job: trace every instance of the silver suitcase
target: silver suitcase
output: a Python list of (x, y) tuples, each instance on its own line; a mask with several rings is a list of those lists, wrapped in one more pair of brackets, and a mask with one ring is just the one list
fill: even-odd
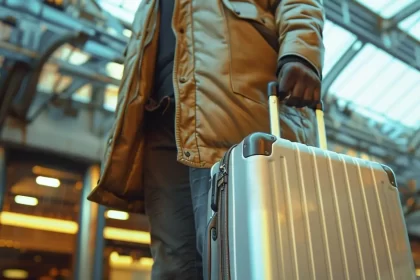
[(389, 167), (376, 163), (327, 151), (322, 109), (316, 109), (318, 128), (319, 148), (291, 142), (280, 137), (276, 83), (269, 83), (269, 103), (272, 135), (263, 133), (254, 133), (229, 150), (221, 161), (212, 167), (212, 180), (209, 199), (207, 242), (203, 264), (209, 280), (253, 280), (332, 279), (397, 280), (416, 279), (413, 261), (394, 174)]

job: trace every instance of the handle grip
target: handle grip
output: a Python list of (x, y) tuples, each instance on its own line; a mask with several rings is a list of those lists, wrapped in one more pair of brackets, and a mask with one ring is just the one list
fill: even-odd
[[(267, 90), (269, 101), (270, 126), (271, 134), (281, 139), (280, 121), (279, 114), (279, 103), (284, 101), (288, 96), (279, 97), (280, 93), (279, 94), (278, 83), (275, 81), (268, 83), (268, 88)], [(324, 110), (323, 101), (319, 101), (313, 108), (316, 114), (317, 130), (318, 142), (318, 146), (322, 149), (327, 149), (327, 140), (324, 119)]]

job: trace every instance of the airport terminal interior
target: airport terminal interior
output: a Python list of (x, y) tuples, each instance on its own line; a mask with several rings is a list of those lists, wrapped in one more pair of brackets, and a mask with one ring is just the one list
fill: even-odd
[[(98, 180), (106, 138), (113, 124), (119, 85), (123, 73), (124, 49), (131, 34), (131, 25), (136, 9), (142, 0), (0, 0), (0, 279), (62, 280), (66, 279), (95, 280), (148, 280), (153, 262), (149, 249), (150, 239), (147, 216), (117, 211), (89, 202), (86, 198)], [(324, 30), (325, 58), (323, 73), (322, 95), (325, 107), (325, 122), (329, 150), (389, 165), (396, 174), (403, 211), (417, 274), (420, 278), (420, 0), (324, 0), (326, 19)]]

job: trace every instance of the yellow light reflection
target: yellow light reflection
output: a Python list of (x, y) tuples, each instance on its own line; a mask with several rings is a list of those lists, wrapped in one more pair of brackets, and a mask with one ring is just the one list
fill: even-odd
[(14, 199), (17, 204), (20, 204), (30, 206), (36, 206), (38, 203), (38, 199), (36, 198), (27, 196), (17, 195)]
[(49, 177), (42, 176), (38, 176), (37, 178), (36, 176), (36, 183), (39, 185), (50, 187), (57, 188), (60, 186), (60, 182), (58, 179)]
[(417, 269), (416, 270), (416, 276), (420, 276), (420, 268), (419, 268)]
[(110, 219), (123, 220), (128, 220), (129, 218), (129, 214), (127, 212), (112, 210), (108, 210), (105, 215), (106, 217)]

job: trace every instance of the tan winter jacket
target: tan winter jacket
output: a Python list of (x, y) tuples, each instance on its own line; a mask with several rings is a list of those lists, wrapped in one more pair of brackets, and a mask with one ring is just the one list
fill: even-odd
[[(214, 0), (177, 0), (174, 8), (173, 27), (177, 40), (174, 62), (174, 90), (176, 102), (176, 142), (178, 149), (178, 161), (189, 166), (210, 168), (232, 144), (238, 143), (249, 134), (256, 131), (269, 132), (269, 122), (266, 89), (268, 81), (276, 80), (276, 70), (279, 59), (288, 55), (295, 55), (305, 59), (321, 73), (324, 51), (322, 36), (324, 17), (322, 5), (319, 0), (250, 0), (246, 1)], [(133, 33), (127, 47), (124, 74), (121, 82), (115, 124), (104, 155), (100, 180), (88, 199), (110, 207), (131, 212), (139, 212), (143, 210), (142, 188), (144, 143), (143, 124), (145, 104), (151, 94), (157, 46), (159, 0), (143, 0), (135, 16), (132, 28)], [(281, 107), (282, 136), (291, 140), (311, 144), (314, 138), (314, 115), (311, 110)], [(275, 51), (255, 27), (256, 22), (268, 35), (278, 39), (279, 51)]]

